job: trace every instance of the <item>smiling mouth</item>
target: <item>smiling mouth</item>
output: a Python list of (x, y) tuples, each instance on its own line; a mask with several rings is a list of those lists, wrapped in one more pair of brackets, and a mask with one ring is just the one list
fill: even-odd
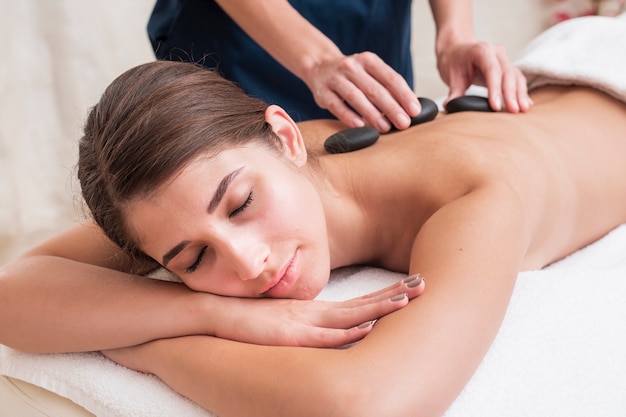
[(279, 298), (284, 297), (287, 291), (292, 287), (296, 280), (298, 271), (299, 250), (296, 251), (290, 261), (285, 268), (280, 278), (268, 289), (263, 292), (262, 295), (274, 298)]

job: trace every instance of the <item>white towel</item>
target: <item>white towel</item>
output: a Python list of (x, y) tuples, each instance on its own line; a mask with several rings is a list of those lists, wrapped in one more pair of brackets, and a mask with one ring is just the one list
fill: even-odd
[(626, 102), (626, 13), (617, 17), (589, 16), (568, 20), (549, 29), (533, 40), (521, 53), (515, 64), (525, 73), (530, 89), (549, 84), (590, 86)]
[[(463, 392), (447, 413), (445, 417), (512, 417), (519, 416), (586, 417), (590, 416), (619, 417), (626, 415), (626, 283), (626, 224), (590, 246), (543, 270), (521, 273), (502, 327), (485, 359)], [(126, 369), (109, 361), (97, 353), (36, 355), (22, 353), (0, 345), (0, 373), (32, 383), (69, 398), (98, 416), (125, 417), (169, 417), (175, 415), (190, 417), (207, 417), (213, 415), (175, 393), (156, 378)], [(346, 268), (333, 273), (333, 278), (320, 297), (328, 300), (349, 298), (383, 287), (399, 279), (402, 275), (374, 268)]]

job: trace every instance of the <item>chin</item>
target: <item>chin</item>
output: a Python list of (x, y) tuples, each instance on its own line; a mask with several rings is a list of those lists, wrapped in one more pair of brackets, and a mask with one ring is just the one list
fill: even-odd
[(322, 291), (328, 282), (329, 279), (329, 275), (327, 275), (318, 279), (311, 280), (305, 287), (298, 289), (296, 296), (292, 298), (303, 300), (311, 300), (316, 298)]

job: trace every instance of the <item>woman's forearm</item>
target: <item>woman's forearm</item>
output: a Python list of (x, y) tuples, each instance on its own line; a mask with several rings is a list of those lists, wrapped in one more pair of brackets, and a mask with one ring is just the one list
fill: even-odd
[(193, 292), (181, 284), (159, 281), (54, 256), (39, 255), (22, 258), (4, 267), (0, 272), (0, 343), (30, 352), (59, 352), (96, 350), (134, 345), (159, 338), (193, 334), (208, 334), (210, 330), (207, 319), (213, 295)]

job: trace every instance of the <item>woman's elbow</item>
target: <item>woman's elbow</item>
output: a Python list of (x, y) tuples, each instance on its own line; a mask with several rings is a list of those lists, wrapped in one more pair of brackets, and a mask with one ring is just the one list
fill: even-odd
[(15, 334), (15, 325), (12, 313), (11, 314), (12, 308), (11, 307), (13, 299), (11, 296), (10, 283), (11, 278), (9, 274), (6, 270), (6, 268), (0, 268), (0, 344), (15, 347), (14, 332)]
[(31, 301), (23, 298), (18, 292), (19, 288), (14, 285), (19, 279), (18, 273), (7, 266), (0, 267), (0, 344), (29, 353), (41, 353), (40, 347), (33, 344), (28, 332), (24, 331), (28, 327), (24, 320), (36, 306), (33, 306)]

